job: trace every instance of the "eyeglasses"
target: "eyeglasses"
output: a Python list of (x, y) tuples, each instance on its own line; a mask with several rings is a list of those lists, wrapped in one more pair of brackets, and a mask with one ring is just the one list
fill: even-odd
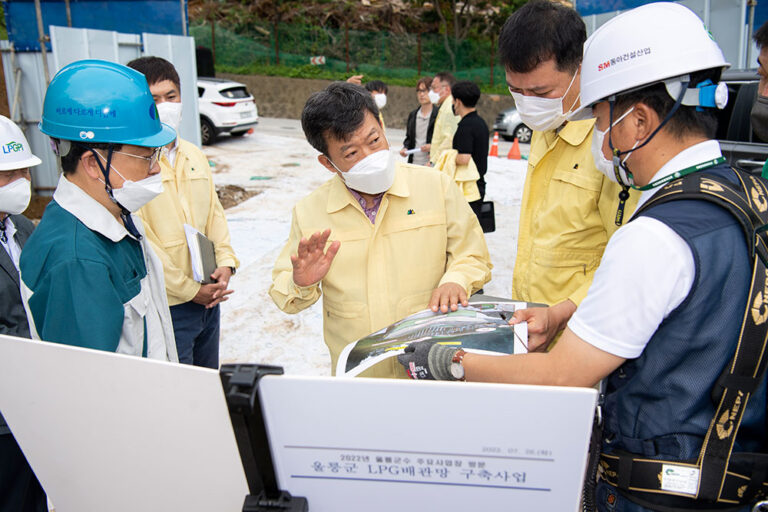
[(159, 148), (155, 148), (152, 154), (148, 156), (144, 156), (118, 151), (113, 151), (113, 154), (120, 154), (128, 156), (145, 160), (149, 162), (149, 169), (152, 169), (159, 161), (160, 157), (162, 153), (162, 147), (157, 147)]
[(417, 89), (417, 93), (428, 93), (429, 91), (429, 90), (425, 88), (423, 89)]

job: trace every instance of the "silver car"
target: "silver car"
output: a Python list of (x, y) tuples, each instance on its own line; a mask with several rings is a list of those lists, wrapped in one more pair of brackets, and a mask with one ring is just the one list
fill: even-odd
[(519, 143), (529, 143), (532, 135), (532, 130), (523, 123), (516, 108), (513, 107), (500, 112), (497, 116), (492, 130), (498, 132), (500, 136), (506, 140), (512, 140), (517, 137)]

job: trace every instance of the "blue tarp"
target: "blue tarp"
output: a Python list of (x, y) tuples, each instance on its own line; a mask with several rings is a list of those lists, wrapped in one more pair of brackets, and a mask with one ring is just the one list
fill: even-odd
[(583, 16), (613, 12), (620, 10), (626, 10), (650, 3), (655, 0), (576, 0), (576, 10)]
[[(73, 27), (116, 31), (124, 33), (146, 33), (183, 35), (181, 0), (69, 0)], [(17, 51), (40, 51), (34, 0), (3, 1), (8, 37)], [(66, 8), (64, 0), (41, 0), (44, 30), (47, 35), (49, 25), (67, 26)], [(184, 18), (187, 18), (187, 6), (184, 0)], [(45, 45), (50, 51), (50, 43)]]

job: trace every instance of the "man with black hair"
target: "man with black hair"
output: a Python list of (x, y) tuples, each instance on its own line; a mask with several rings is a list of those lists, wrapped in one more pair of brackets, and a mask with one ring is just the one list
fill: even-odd
[(568, 121), (566, 117), (579, 106), (579, 74), (586, 31), (584, 23), (576, 11), (559, 3), (546, 0), (531, 0), (508, 18), (499, 37), (499, 57), (506, 70), (507, 82), (522, 120), (534, 131), (531, 146), (521, 208), (517, 249), (511, 295), (518, 300), (548, 304), (553, 308), (533, 308), (516, 312), (513, 322), (528, 321), (530, 349), (545, 348), (564, 327), (567, 320), (586, 294), (607, 242), (624, 217), (628, 217), (636, 199), (635, 195), (625, 203), (618, 198), (622, 189), (611, 174), (605, 176), (596, 168), (590, 151), (595, 120)]
[(439, 108), (436, 120), (434, 125), (429, 160), (433, 166), (439, 159), (443, 151), (452, 149), (452, 145), (453, 137), (456, 131), (460, 118), (453, 111), (452, 106), (453, 102), (451, 94), (451, 88), (456, 81), (453, 75), (448, 72), (441, 72), (436, 74), (431, 83), (429, 95), (430, 101)]
[[(340, 352), (347, 344), (424, 308), (445, 312), (467, 304), (467, 297), (482, 287), (490, 278), (491, 265), (486, 244), (479, 224), (454, 182), (445, 174), (395, 160), (378, 119), (378, 108), (365, 88), (337, 81), (309, 98), (302, 112), (302, 126), (308, 141), (319, 153), (318, 160), (334, 177), (294, 206), (290, 236), (274, 267), (270, 295), (278, 307), (288, 313), (295, 313), (312, 305), (323, 295), (324, 338), (330, 350), (334, 372)], [(367, 376), (390, 377), (405, 376), (396, 361), (390, 359), (372, 368)]]
[[(593, 386), (605, 378), (600, 413), (602, 436), (592, 438), (599, 452), (593, 467), (598, 477), (596, 493), (586, 493), (585, 510), (636, 512), (682, 510), (724, 510), (750, 512), (767, 487), (765, 467), (766, 383), (766, 237), (758, 227), (765, 222), (768, 186), (760, 179), (729, 168), (714, 137), (717, 126), (716, 109), (725, 108), (724, 83), (717, 83), (727, 62), (700, 19), (686, 7), (670, 2), (648, 4), (621, 14), (599, 28), (586, 44), (582, 74), (582, 103), (596, 119), (592, 153), (599, 168), (612, 168), (622, 184), (641, 191), (636, 213), (610, 238), (588, 294), (569, 322), (561, 338), (550, 352), (494, 357), (460, 352), (453, 348), (422, 341), (400, 359), (414, 377), (567, 386)], [(587, 490), (595, 486), (594, 473), (586, 481)], [(636, 30), (653, 25), (654, 31)]]
[[(138, 216), (144, 221), (147, 237), (163, 263), (166, 288), (180, 362), (218, 369), (219, 353), (220, 313), (219, 304), (228, 299), (233, 290), (228, 288), (231, 277), (239, 264), (232, 247), (224, 211), (218, 198), (207, 158), (197, 146), (178, 137), (167, 146), (159, 163), (163, 186), (161, 195), (138, 211)], [(160, 120), (178, 130), (180, 125), (182, 108), (180, 80), (175, 67), (167, 60), (157, 57), (143, 57), (129, 62), (128, 66), (144, 74), (159, 112)], [(192, 227), (213, 241), (217, 267), (211, 276), (213, 283), (202, 284), (194, 280), (190, 253), (186, 243), (185, 225)]]
[(46, 341), (174, 362), (178, 360), (163, 280), (162, 264), (147, 241), (142, 222), (132, 214), (162, 191), (158, 162), (160, 149), (174, 139), (175, 133), (171, 127), (161, 124), (145, 79), (140, 73), (125, 66), (105, 61), (87, 60), (72, 63), (58, 72), (46, 90), (40, 130), (53, 139), (63, 172), (53, 196), (38, 226), (28, 240), (20, 257), (22, 291), (33, 337)]
[(453, 100), (453, 111), (461, 118), (453, 139), (453, 149), (457, 149), (456, 165), (466, 165), (472, 160), (476, 166), (480, 177), (477, 181), (480, 196), (480, 200), (469, 202), (473, 210), (479, 217), (481, 203), (485, 196), (485, 182), (484, 177), (487, 170), (487, 163), (489, 136), (489, 132), (486, 122), (477, 114), (476, 106), (481, 94), (479, 87), (474, 82), (468, 81), (455, 82), (451, 89)]

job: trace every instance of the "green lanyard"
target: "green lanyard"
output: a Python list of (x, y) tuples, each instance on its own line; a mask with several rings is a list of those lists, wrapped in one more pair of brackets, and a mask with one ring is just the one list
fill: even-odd
[(671, 181), (685, 176), (689, 174), (719, 165), (726, 161), (725, 157), (721, 156), (695, 165), (673, 173), (641, 187), (632, 186), (632, 188), (642, 191), (647, 191), (665, 184)]

